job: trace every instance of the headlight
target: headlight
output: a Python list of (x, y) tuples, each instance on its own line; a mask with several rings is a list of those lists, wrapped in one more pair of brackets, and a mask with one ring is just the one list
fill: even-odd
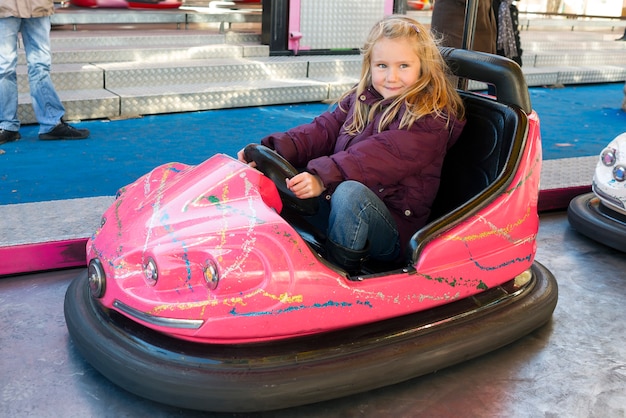
[(219, 272), (215, 263), (211, 260), (207, 260), (206, 264), (203, 270), (204, 278), (207, 285), (211, 290), (215, 290), (219, 282)]
[(613, 176), (616, 181), (621, 182), (625, 181), (626, 177), (626, 167), (622, 165), (617, 165), (613, 170)]
[(616, 150), (613, 148), (605, 148), (602, 152), (600, 158), (602, 162), (605, 166), (610, 167), (614, 165), (617, 159), (616, 154)]
[(143, 267), (145, 277), (148, 285), (151, 286), (155, 286), (158, 280), (158, 271), (156, 263), (153, 258), (149, 257), (145, 263)]
[(105, 273), (100, 260), (96, 258), (91, 260), (88, 267), (88, 279), (90, 292), (92, 296), (96, 298), (100, 298), (104, 295), (106, 287), (106, 280)]

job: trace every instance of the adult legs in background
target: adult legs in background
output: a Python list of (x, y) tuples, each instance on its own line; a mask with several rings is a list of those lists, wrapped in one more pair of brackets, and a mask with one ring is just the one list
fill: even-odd
[(52, 57), (50, 47), (50, 17), (45, 17), (22, 19), (21, 31), (28, 67), (28, 78), (35, 116), (40, 125), (39, 134), (49, 133), (61, 120), (65, 113), (65, 109), (55, 89), (50, 76), (50, 70), (52, 62)]
[(20, 123), (17, 116), (18, 102), (18, 92), (16, 71), (18, 56), (17, 50), (18, 36), (18, 32), (20, 27), (21, 19), (12, 17), (0, 18), (0, 129), (15, 132), (19, 131)]

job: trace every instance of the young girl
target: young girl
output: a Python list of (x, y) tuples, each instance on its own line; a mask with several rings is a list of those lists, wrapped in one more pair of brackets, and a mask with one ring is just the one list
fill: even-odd
[[(444, 156), (459, 136), (464, 125), (464, 109), (461, 99), (447, 76), (447, 69), (436, 44), (426, 28), (416, 21), (405, 16), (388, 16), (373, 27), (362, 50), (363, 60), (360, 82), (341, 97), (336, 108), (317, 117), (310, 123), (296, 127), (284, 133), (275, 133), (263, 139), (262, 144), (273, 149), (296, 167), (306, 167), (305, 171), (287, 180), (287, 186), (299, 198), (321, 197), (321, 205), (316, 220), (322, 219), (326, 228), (328, 258), (352, 274), (359, 272), (361, 262), (368, 257), (387, 262), (401, 257), (412, 235), (425, 224), (438, 189)], [(242, 150), (238, 154), (239, 160), (246, 162)]]

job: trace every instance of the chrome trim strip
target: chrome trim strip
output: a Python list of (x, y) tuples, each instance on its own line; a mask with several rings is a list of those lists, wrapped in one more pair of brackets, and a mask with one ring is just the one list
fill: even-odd
[(140, 311), (125, 304), (116, 299), (113, 304), (114, 308), (130, 316), (139, 320), (153, 325), (158, 326), (182, 329), (199, 329), (205, 321), (201, 320), (183, 319), (159, 317)]
[(592, 191), (602, 200), (606, 203), (619, 209), (623, 212), (625, 208), (623, 203), (618, 199), (614, 197), (609, 195), (597, 186), (594, 181), (592, 184)]

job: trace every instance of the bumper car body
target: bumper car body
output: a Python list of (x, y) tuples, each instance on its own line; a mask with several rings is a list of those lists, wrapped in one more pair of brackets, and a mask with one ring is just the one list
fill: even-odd
[(351, 394), (403, 381), (476, 356), (512, 342), (548, 321), (557, 302), (557, 288), (553, 275), (534, 260), (538, 227), (537, 205), (541, 164), (540, 121), (531, 108), (521, 70), (510, 60), (470, 51), (443, 49), (444, 58), (459, 75), (500, 84), (498, 100), (480, 94), (463, 92), (469, 120), (462, 136), (445, 159), (439, 194), (433, 207), (431, 222), (413, 235), (406, 264), (368, 265), (355, 277), (326, 261), (316, 236), (298, 221), (280, 187), (281, 181), (219, 153), (195, 167), (173, 162), (159, 167), (122, 189), (87, 245), (88, 272), (74, 281), (66, 293), (65, 312), (68, 329), (80, 353), (110, 380), (135, 393), (165, 403), (193, 409), (236, 412), (284, 408)]

